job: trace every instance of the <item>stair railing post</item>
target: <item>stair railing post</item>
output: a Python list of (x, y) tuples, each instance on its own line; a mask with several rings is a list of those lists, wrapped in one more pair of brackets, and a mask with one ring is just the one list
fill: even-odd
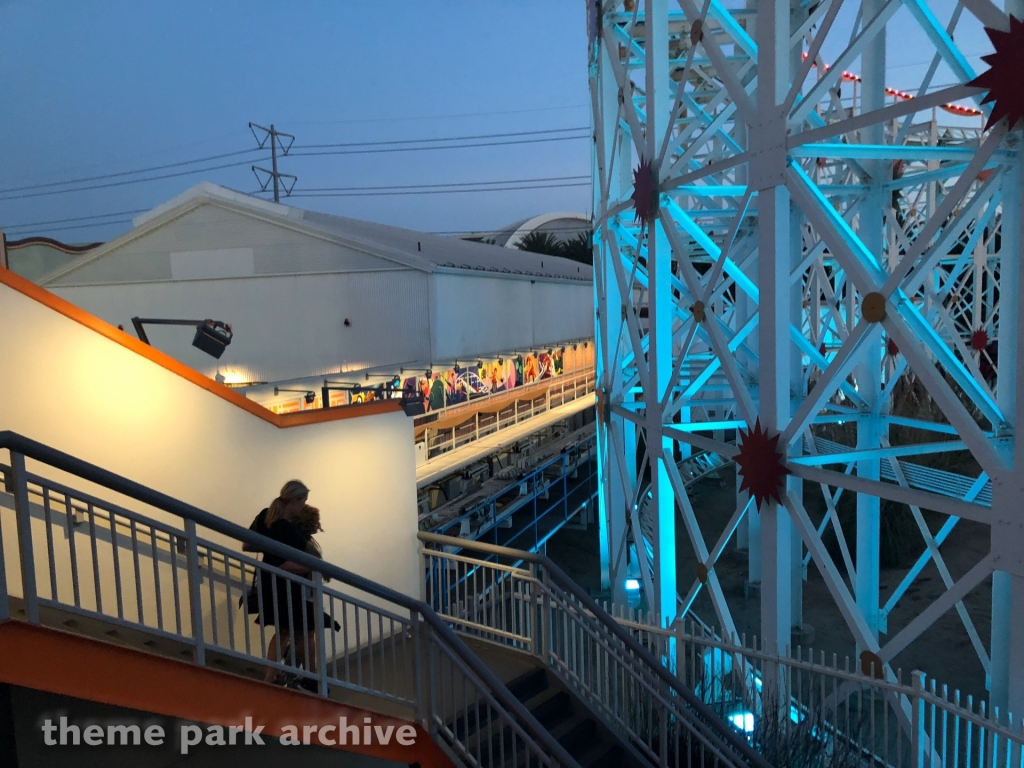
[(547, 569), (541, 569), (541, 582), (543, 586), (543, 600), (541, 618), (541, 657), (546, 667), (548, 665), (550, 653), (555, 649), (552, 624), (550, 592)]
[(420, 612), (411, 609), (410, 614), (412, 637), (412, 663), (415, 709), (416, 722), (420, 724), (424, 729), (429, 731), (430, 726), (426, 716), (423, 693), (423, 685), (422, 676), (423, 672), (422, 657), (423, 649), (421, 645)]
[[(0, 524), (0, 622), (8, 620), (10, 616), (9, 594), (6, 576), (6, 568), (2, 530), (2, 524)], [(4, 481), (10, 481), (11, 478), (6, 477)]]
[(196, 663), (201, 666), (205, 666), (205, 645), (203, 635), (203, 620), (201, 590), (202, 577), (199, 566), (198, 542), (195, 522), (188, 518), (185, 522), (185, 527), (187, 546), (189, 603)]
[(429, 692), (427, 713), (429, 722), (427, 730), (431, 738), (436, 741), (438, 736), (437, 729), (437, 708), (436, 703), (437, 687), (437, 672), (435, 666), (432, 638), (433, 628), (424, 624), (425, 633), (423, 639), (423, 643), (427, 658), (428, 688)]
[(914, 693), (912, 703), (911, 768), (926, 768), (925, 755), (925, 745), (927, 737), (925, 730), (925, 703), (922, 695), (925, 690), (925, 673), (916, 669), (912, 674), (912, 685)]
[(319, 677), (319, 683), (320, 695), (326, 698), (328, 694), (326, 650), (326, 631), (324, 619), (323, 598), (323, 574), (319, 571), (313, 571), (314, 589), (314, 611), (316, 634), (317, 669)]
[(542, 634), (543, 616), (540, 598), (542, 590), (540, 585), (539, 572), (539, 567), (537, 563), (530, 563), (531, 581), (531, 599), (533, 620), (531, 629), (532, 649), (535, 656), (542, 657), (542, 645), (543, 641)]
[[(26, 605), (26, 613), (28, 621), (35, 624), (39, 624), (39, 608), (35, 574), (34, 555), (31, 525), (31, 513), (28, 494), (28, 484), (24, 455), (11, 451), (10, 455), (14, 493), (14, 497), (19, 549), (23, 594)], [(6, 587), (4, 590), (6, 603)]]

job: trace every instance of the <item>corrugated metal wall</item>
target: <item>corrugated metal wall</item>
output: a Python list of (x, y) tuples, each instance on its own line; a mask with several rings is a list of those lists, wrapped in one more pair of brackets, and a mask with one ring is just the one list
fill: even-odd
[(461, 275), (442, 273), (433, 275), (434, 282), (431, 335), (435, 361), (443, 362), (501, 351), (533, 348), (540, 345), (593, 337), (593, 288), (589, 282), (576, 283), (521, 279), (504, 279), (472, 274)]
[(158, 281), (171, 279), (170, 254), (174, 252), (203, 251), (249, 248), (253, 249), (255, 274), (264, 275), (393, 269), (402, 269), (398, 264), (300, 232), (212, 203), (206, 203), (154, 231), (136, 239), (55, 281), (60, 286)]

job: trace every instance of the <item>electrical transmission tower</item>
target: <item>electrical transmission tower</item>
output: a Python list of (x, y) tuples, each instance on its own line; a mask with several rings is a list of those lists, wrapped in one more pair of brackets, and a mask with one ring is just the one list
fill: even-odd
[[(271, 152), (272, 170), (268, 170), (254, 165), (252, 169), (261, 187), (261, 191), (266, 191), (270, 183), (273, 182), (274, 202), (280, 202), (280, 190), (283, 186), (285, 195), (289, 197), (297, 180), (296, 176), (279, 172), (277, 162), (279, 148), (282, 156), (287, 156), (295, 140), (294, 136), (276, 130), (272, 123), (269, 129), (250, 122), (249, 127), (257, 141), (260, 149), (265, 147), (269, 138)], [(291, 184), (286, 186), (280, 182), (282, 178), (291, 179)], [(286, 144), (281, 141), (281, 137), (288, 140)], [(262, 138), (256, 131), (263, 131)], [(261, 178), (260, 173), (266, 174), (266, 178)]]

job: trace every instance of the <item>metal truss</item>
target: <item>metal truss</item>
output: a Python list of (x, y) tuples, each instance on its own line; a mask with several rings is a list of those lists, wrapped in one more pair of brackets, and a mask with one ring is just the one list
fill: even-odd
[[(664, 626), (680, 619), (700, 590), (708, 590), (724, 637), (735, 629), (714, 565), (731, 540), (748, 547), (749, 579), (761, 586), (761, 638), (783, 650), (802, 621), (802, 586), (806, 564), (815, 564), (864, 659), (889, 663), (949, 610), (956, 610), (991, 681), (991, 706), (1024, 714), (1024, 457), (1015, 452), (1014, 431), (1024, 405), (1016, 396), (1020, 371), (1019, 320), (1022, 196), (1021, 134), (1002, 121), (984, 130), (984, 91), (966, 84), (977, 76), (953, 40), (967, 27), (1008, 29), (1008, 13), (1024, 18), (1022, 1), (961, 0), (943, 20), (927, 0), (749, 0), (746, 8), (727, 7), (722, 0), (592, 0), (588, 2), (594, 139), (595, 272), (603, 577), (615, 602), (623, 603), (628, 540), (639, 541), (648, 601)], [(778, 439), (788, 472), (780, 498), (758, 506), (740, 492), (721, 538), (709, 542), (697, 522), (678, 463), (695, 451), (711, 451), (729, 460), (739, 451), (730, 436), (757, 423)], [(885, 605), (879, 598), (880, 500), (909, 506), (927, 549)], [(885, 42), (908, 23), (924, 29), (932, 64), (913, 94), (889, 89)], [(991, 526), (991, 549), (965, 574), (952, 575), (940, 547), (961, 518)], [(891, 637), (885, 619), (929, 563), (936, 565), (947, 591)], [(986, 646), (962, 598), (987, 579), (992, 579), (991, 642)], [(677, 585), (676, 534), (682, 524), (699, 566), (697, 583)], [(970, 477), (931, 469), (927, 455), (967, 450), (979, 469)], [(835, 504), (843, 493), (856, 495), (856, 555), (845, 546)], [(815, 525), (803, 505), (804, 484), (819, 484), (829, 511)], [(841, 558), (835, 563), (821, 538), (828, 526), (839, 534)], [(897, 403), (910, 387), (921, 406), (909, 415)], [(945, 523), (933, 534), (921, 510), (941, 513)]]

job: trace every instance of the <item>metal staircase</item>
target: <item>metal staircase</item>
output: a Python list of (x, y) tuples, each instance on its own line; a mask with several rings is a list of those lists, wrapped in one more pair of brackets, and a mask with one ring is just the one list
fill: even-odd
[[(13, 620), (120, 643), (244, 677), (261, 679), (268, 668), (289, 674), (316, 690), (315, 696), (401, 716), (421, 725), (456, 765), (496, 768), (500, 766), (709, 765), (767, 767), (740, 735), (720, 720), (612, 621), (583, 621), (584, 612), (597, 607), (559, 573), (544, 568), (542, 581), (526, 589), (504, 582), (491, 586), (518, 596), (502, 604), (500, 611), (518, 611), (520, 625), (542, 631), (523, 646), (514, 631), (486, 629), (507, 646), (473, 650), (450, 625), (466, 631), (468, 624), (453, 620), (451, 594), (435, 606), (397, 592), (122, 477), (11, 432), (0, 432), (0, 449), (10, 452), (10, 463), (0, 465), (0, 623)], [(252, 583), (260, 604), (278, 599), (275, 589), (324, 609), (311, 611), (312, 625), (288, 615), (253, 622), (240, 607)], [(271, 638), (284, 630), (294, 638), (313, 637), (302, 667), (293, 646), (281, 662), (266, 659)], [(251, 550), (275, 553), (311, 570), (310, 579), (274, 568), (241, 551), (246, 544)], [(529, 662), (518, 674), (497, 676), (491, 667), (507, 671), (525, 659)], [(494, 659), (494, 651), (510, 653), (520, 662)], [(495, 607), (495, 593), (473, 595)], [(264, 594), (262, 574), (267, 574), (272, 594)], [(89, 494), (64, 483), (90, 485)], [(131, 509), (107, 498), (128, 499)], [(446, 575), (450, 565), (434, 563)]]

